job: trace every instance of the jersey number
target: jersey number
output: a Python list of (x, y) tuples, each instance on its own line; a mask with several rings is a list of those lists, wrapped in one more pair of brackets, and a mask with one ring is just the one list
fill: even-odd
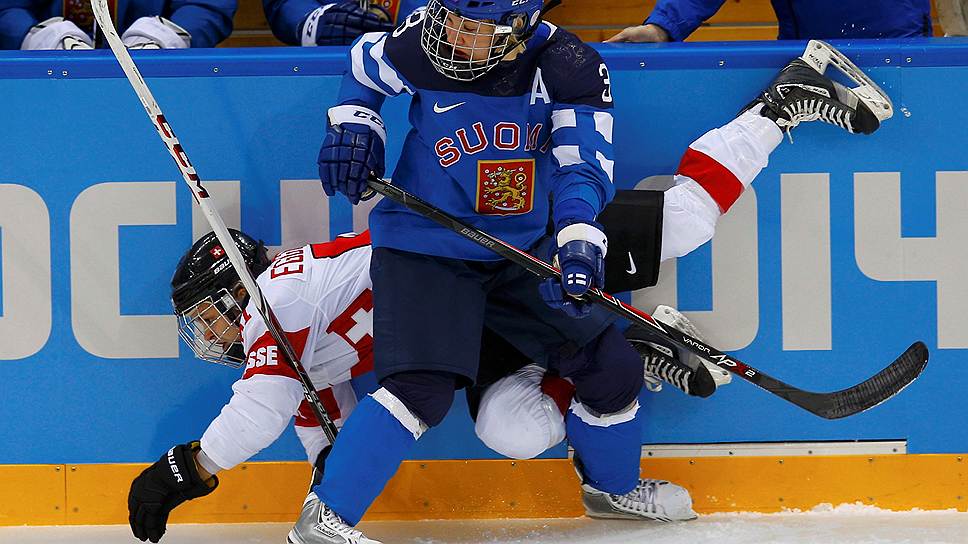
[(610, 82), (609, 75), (607, 67), (604, 63), (601, 63), (599, 69), (599, 74), (603, 79), (604, 89), (602, 94), (602, 98), (603, 102), (610, 103), (612, 102), (612, 99), (610, 87)]
[(395, 39), (410, 28), (421, 24), (426, 14), (426, 8), (419, 8), (409, 15), (400, 26), (393, 31), (392, 36)]

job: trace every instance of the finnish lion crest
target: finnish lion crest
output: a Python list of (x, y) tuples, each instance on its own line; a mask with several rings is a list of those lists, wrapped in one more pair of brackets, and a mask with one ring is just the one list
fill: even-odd
[(528, 176), (523, 165), (516, 168), (506, 168), (502, 165), (492, 169), (485, 169), (484, 173), (487, 179), (483, 181), (484, 192), (482, 196), (487, 205), (496, 210), (513, 212), (523, 209), (530, 198), (528, 187)]

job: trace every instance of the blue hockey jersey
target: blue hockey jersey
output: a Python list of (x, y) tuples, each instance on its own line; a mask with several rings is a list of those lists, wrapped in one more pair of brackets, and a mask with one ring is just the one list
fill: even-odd
[[(191, 47), (213, 47), (230, 35), (232, 28), (233, 19), (237, 6), (237, 0), (108, 0), (118, 32), (122, 33), (139, 18), (147, 16), (163, 16), (185, 29), (191, 36)], [(67, 17), (89, 34), (93, 25), (93, 17), (89, 0), (3, 0), (0, 4), (0, 49), (19, 49), (29, 29), (37, 23), (56, 16)]]
[[(778, 39), (792, 39), (797, 40), (822, 39), (895, 38), (931, 35), (930, 0), (771, 0), (779, 24)], [(666, 30), (674, 41), (682, 41), (721, 8), (726, 0), (659, 0), (644, 24), (655, 24)]]
[[(528, 248), (545, 233), (552, 205), (578, 198), (595, 215), (613, 198), (612, 99), (607, 67), (597, 52), (571, 34), (543, 21), (515, 60), (504, 62), (472, 82), (457, 82), (438, 73), (420, 47), (422, 11), (411, 16), (393, 34), (373, 33), (362, 36), (351, 48), (350, 67), (343, 80), (339, 103), (365, 104), (378, 112), (384, 98), (406, 92), (413, 96), (408, 117), (412, 127), (405, 140), (392, 182), (467, 222), (518, 247)], [(373, 245), (438, 256), (475, 260), (496, 260), (496, 255), (386, 198), (369, 215)]]
[[(290, 45), (300, 45), (300, 26), (311, 12), (323, 5), (333, 3), (338, 0), (263, 0), (263, 7), (272, 32), (281, 41)], [(398, 24), (416, 9), (425, 5), (427, 0), (379, 0), (378, 4), (389, 12), (392, 18), (393, 24)]]

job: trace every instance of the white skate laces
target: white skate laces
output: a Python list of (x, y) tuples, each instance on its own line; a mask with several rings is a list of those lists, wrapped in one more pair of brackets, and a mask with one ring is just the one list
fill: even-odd
[(347, 523), (335, 512), (326, 505), (320, 502), (315, 493), (310, 492), (304, 502), (303, 511), (287, 538), (288, 544), (379, 544), (381, 542), (367, 538), (364, 534)]
[(847, 110), (830, 103), (814, 99), (803, 99), (783, 107), (782, 111), (787, 114), (789, 120), (779, 117), (776, 122), (779, 127), (784, 128), (791, 143), (793, 142), (791, 130), (796, 127), (799, 123), (820, 120), (840, 127), (852, 133), (854, 132), (851, 123), (851, 113)]
[[(709, 343), (705, 336), (687, 317), (677, 310), (667, 305), (658, 305), (651, 315), (657, 320), (703, 342)], [(690, 353), (684, 353), (683, 358), (687, 366), (695, 367), (702, 363), (712, 376), (717, 387), (731, 383), (732, 377), (730, 372), (716, 364)]]
[(677, 365), (671, 360), (674, 356), (670, 350), (664, 346), (654, 344), (650, 344), (653, 349), (652, 353), (648, 355), (643, 355), (645, 387), (650, 391), (657, 392), (662, 390), (663, 382), (668, 383), (689, 394), (689, 380), (691, 376), (691, 372), (689, 368), (682, 365)]
[[(811, 40), (800, 57), (792, 62), (787, 68), (797, 65), (811, 69), (826, 80), (832, 89), (806, 81), (794, 80), (776, 85), (774, 90), (783, 98), (796, 91), (802, 91), (799, 97), (786, 103), (773, 105), (786, 116), (775, 119), (778, 126), (786, 131), (788, 138), (793, 141), (791, 130), (800, 123), (819, 120), (842, 128), (851, 133), (861, 132), (867, 134), (877, 129), (881, 122), (893, 116), (893, 107), (890, 99), (885, 92), (843, 54), (825, 42), (818, 40)], [(832, 65), (856, 86), (849, 88), (824, 75), (827, 65)]]
[(618, 517), (647, 519), (663, 522), (694, 520), (697, 516), (692, 509), (692, 501), (688, 491), (681, 487), (664, 480), (648, 479), (639, 479), (638, 484), (635, 489), (623, 495), (607, 494), (609, 504), (617, 513), (626, 514), (619, 516), (599, 516), (603, 517)]
[[(658, 513), (658, 509), (656, 503), (657, 487), (659, 483), (669, 483), (667, 482), (650, 479), (640, 479), (636, 488), (630, 492), (624, 495), (609, 495), (616, 505), (625, 510), (632, 511), (638, 513), (645, 513), (654, 515)], [(664, 519), (656, 518), (660, 521), (671, 521), (668, 519)]]
[(318, 522), (315, 529), (324, 533), (335, 533), (346, 538), (352, 542), (353, 539), (358, 540), (363, 537), (363, 533), (349, 525), (337, 514), (327, 506), (323, 505), (323, 507), (320, 511)]

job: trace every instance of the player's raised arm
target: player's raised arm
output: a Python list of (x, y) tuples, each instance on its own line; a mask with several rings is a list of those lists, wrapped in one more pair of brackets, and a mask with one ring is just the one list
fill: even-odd
[(338, 192), (345, 194), (352, 204), (357, 204), (371, 172), (381, 178), (385, 172), (386, 129), (379, 111), (385, 98), (406, 92), (412, 94), (411, 90), (386, 56), (385, 48), (389, 33), (366, 33), (351, 46), (347, 71), (344, 75), (337, 105), (328, 110), (328, 127), (318, 158), (319, 174), (325, 193), (332, 198)]

